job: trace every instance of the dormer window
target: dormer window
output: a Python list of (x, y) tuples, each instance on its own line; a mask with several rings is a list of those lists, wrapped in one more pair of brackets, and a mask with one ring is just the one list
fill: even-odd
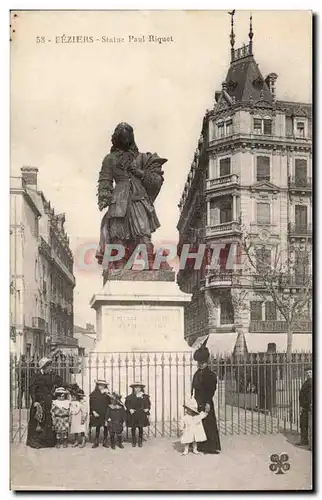
[(217, 134), (218, 138), (224, 137), (224, 122), (222, 122), (217, 124)]
[(232, 119), (227, 119), (224, 123), (224, 121), (217, 123), (217, 138), (223, 138), (221, 137), (231, 136), (233, 132), (233, 123)]
[(253, 125), (254, 134), (271, 135), (272, 135), (272, 119), (268, 118), (263, 118), (265, 119), (259, 118), (254, 118)]
[(226, 134), (224, 135), (228, 136), (232, 135), (232, 120), (230, 119), (231, 120), (227, 120), (225, 124), (225, 128), (226, 130), (225, 129)]
[(304, 138), (305, 136), (305, 123), (302, 121), (297, 121), (296, 128), (296, 136)]

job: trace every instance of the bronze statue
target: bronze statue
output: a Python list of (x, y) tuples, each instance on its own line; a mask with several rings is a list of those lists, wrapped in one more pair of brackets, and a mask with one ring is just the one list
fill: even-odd
[(106, 244), (117, 244), (125, 246), (125, 255), (123, 261), (115, 262), (113, 267), (122, 267), (138, 244), (145, 244), (147, 248), (149, 267), (152, 268), (153, 258), (153, 246), (151, 242), (151, 235), (160, 225), (154, 206), (154, 202), (159, 193), (164, 180), (162, 166), (167, 160), (159, 157), (156, 153), (140, 153), (135, 142), (133, 129), (129, 124), (122, 122), (116, 128), (112, 136), (112, 146), (109, 154), (104, 158), (98, 181), (98, 206), (100, 211), (108, 207), (108, 210), (102, 218), (100, 236), (100, 243), (96, 255), (98, 262), (102, 265)]

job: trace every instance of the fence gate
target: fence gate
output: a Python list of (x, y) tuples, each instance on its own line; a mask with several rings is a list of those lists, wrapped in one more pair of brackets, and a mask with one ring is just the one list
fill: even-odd
[[(294, 353), (291, 360), (287, 360), (284, 353), (276, 354), (258, 354), (239, 357), (233, 356), (224, 358), (219, 355), (210, 359), (210, 367), (217, 375), (217, 388), (214, 398), (218, 427), (221, 434), (254, 434), (299, 431), (299, 390), (305, 378), (304, 369), (312, 362), (312, 355), (308, 353)], [(53, 363), (52, 369), (62, 377), (64, 383), (77, 382), (87, 396), (94, 390), (95, 380), (104, 378), (109, 384), (110, 390), (114, 390), (121, 394), (123, 398), (131, 391), (130, 384), (138, 380), (145, 384), (145, 390), (151, 400), (150, 425), (146, 430), (148, 436), (163, 436), (175, 438), (179, 437), (179, 421), (183, 414), (183, 405), (186, 398), (190, 396), (192, 376), (197, 368), (190, 352), (164, 352), (146, 353), (121, 352), (117, 353), (97, 353), (78, 359), (67, 359)], [(16, 442), (25, 442), (31, 401), (30, 390), (32, 380), (37, 370), (37, 359), (33, 362), (24, 362), (12, 357), (10, 362), (11, 378), (11, 441)]]

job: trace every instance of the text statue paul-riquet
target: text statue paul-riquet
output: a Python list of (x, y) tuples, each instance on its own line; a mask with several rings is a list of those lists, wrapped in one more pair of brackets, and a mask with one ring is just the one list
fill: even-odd
[(100, 236), (100, 243), (96, 255), (98, 262), (102, 265), (106, 244), (113, 244), (122, 245), (125, 249), (124, 258), (113, 263), (114, 268), (123, 267), (125, 262), (139, 244), (145, 244), (148, 256), (149, 268), (152, 269), (154, 259), (151, 235), (160, 225), (154, 206), (154, 202), (159, 193), (164, 180), (162, 166), (167, 160), (159, 157), (156, 153), (140, 153), (135, 143), (133, 129), (129, 124), (121, 122), (116, 128), (112, 136), (112, 146), (109, 154), (104, 158), (98, 181), (98, 206), (100, 211), (108, 207), (108, 210), (102, 218)]

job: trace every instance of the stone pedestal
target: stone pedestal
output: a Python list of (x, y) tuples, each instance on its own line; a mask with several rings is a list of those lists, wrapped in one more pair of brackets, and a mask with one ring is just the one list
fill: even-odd
[(173, 272), (151, 271), (116, 271), (110, 272), (101, 292), (93, 296), (90, 306), (96, 310), (97, 320), (97, 339), (95, 350), (89, 355), (78, 381), (88, 395), (93, 390), (97, 379), (105, 379), (109, 384), (110, 390), (116, 390), (124, 397), (131, 392), (130, 385), (133, 381), (138, 380), (145, 384), (145, 390), (151, 397), (150, 429), (155, 435), (177, 432), (178, 422), (183, 413), (183, 402), (190, 393), (192, 376), (196, 367), (192, 357), (193, 351), (184, 339), (184, 306), (191, 300), (191, 296), (180, 291)]
[(126, 352), (187, 351), (191, 350), (184, 339), (184, 305), (190, 302), (191, 296), (180, 291), (172, 272), (163, 273), (159, 271), (117, 271), (110, 274), (110, 278), (106, 281), (101, 292), (93, 296), (90, 305), (96, 310), (97, 332), (96, 352)]

